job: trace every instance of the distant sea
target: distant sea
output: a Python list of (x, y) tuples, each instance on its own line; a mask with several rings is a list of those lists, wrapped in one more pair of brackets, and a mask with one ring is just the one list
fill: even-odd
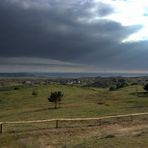
[(22, 77), (35, 77), (39, 78), (37, 77), (42, 78), (73, 78), (88, 77), (144, 77), (144, 76), (148, 77), (148, 74), (143, 74), (139, 73), (141, 74), (137, 73), (139, 74), (133, 73), (134, 74), (130, 73), (0, 73), (0, 77), (9, 77), (14, 78), (12, 77), (16, 78), (15, 77), (17, 78)]

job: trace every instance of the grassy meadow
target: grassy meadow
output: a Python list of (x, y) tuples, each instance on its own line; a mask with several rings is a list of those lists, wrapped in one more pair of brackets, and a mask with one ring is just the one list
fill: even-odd
[[(130, 86), (114, 91), (110, 91), (107, 89), (102, 89), (98, 88), (73, 86), (63, 85), (41, 85), (39, 86), (17, 86), (17, 89), (14, 90), (15, 86), (7, 87), (3, 89), (0, 89), (0, 121), (2, 122), (9, 121), (36, 120), (58, 118), (66, 118), (89, 117), (99, 117), (103, 116), (134, 113), (141, 112), (148, 112), (148, 94), (144, 91), (142, 86), (134, 85), (136, 86)], [(0, 147), (28, 147), (38, 147), (40, 144), (34, 138), (44, 139), (44, 135), (47, 138), (46, 144), (47, 148), (48, 146), (47, 140), (48, 141), (49, 136), (52, 141), (48, 143), (51, 147), (59, 147), (65, 143), (67, 144), (63, 137), (68, 141), (70, 140), (67, 147), (77, 147), (81, 148), (90, 147), (99, 147), (100, 145), (103, 147), (107, 147), (108, 143), (111, 147), (115, 147), (112, 145), (119, 145), (116, 147), (126, 147), (126, 144), (132, 147), (132, 143), (137, 142), (143, 139), (144, 142), (140, 142), (145, 146), (148, 146), (148, 143), (144, 143), (148, 137), (148, 133), (141, 134), (143, 135), (135, 138), (133, 137), (127, 138), (126, 136), (122, 138), (120, 136), (111, 138), (97, 139), (97, 135), (91, 135), (90, 132), (97, 129), (93, 129), (86, 131), (81, 128), (76, 131), (73, 128), (69, 130), (67, 129), (50, 129), (54, 131), (50, 131), (52, 135), (46, 133), (45, 135), (40, 131), (37, 133), (22, 133), (27, 131), (26, 129), (30, 130), (37, 129), (47, 130), (50, 126), (47, 124), (40, 124), (36, 125), (21, 125), (21, 128), (19, 130), (19, 126), (15, 125), (6, 127), (4, 127), (4, 134), (0, 136)], [(63, 91), (64, 95), (61, 102), (60, 108), (54, 110), (54, 105), (48, 101), (48, 97), (51, 91), (59, 91)], [(28, 137), (30, 137), (30, 141), (27, 146), (20, 141)], [(64, 132), (71, 132), (71, 136), (68, 134), (64, 136)], [(39, 93), (36, 95), (32, 95), (33, 90)], [(82, 139), (87, 137), (87, 141)], [(89, 132), (89, 137), (86, 136)], [(19, 131), (17, 134), (17, 130)], [(73, 135), (75, 132), (75, 136)]]
[[(112, 115), (128, 113), (143, 112), (148, 111), (148, 94), (144, 92), (142, 86), (131, 86), (120, 89), (116, 91), (108, 91), (108, 89), (84, 88), (74, 86), (56, 85), (50, 85), (48, 86), (40, 86), (32, 87), (34, 86), (25, 87), (21, 87), (17, 90), (12, 89), (3, 91), (0, 91), (0, 120), (3, 121), (31, 120), (35, 120), (55, 118), (68, 117), (96, 117), (108, 115)], [(61, 103), (60, 108), (54, 110), (54, 105), (48, 101), (48, 97), (51, 91), (57, 91), (60, 90), (64, 93), (64, 97), (62, 99)], [(32, 93), (33, 89), (38, 92), (38, 96), (33, 96)], [(138, 88), (138, 93), (137, 91)]]

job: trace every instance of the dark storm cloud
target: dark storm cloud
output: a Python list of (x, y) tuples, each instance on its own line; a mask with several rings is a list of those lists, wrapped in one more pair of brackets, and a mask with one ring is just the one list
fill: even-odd
[[(87, 55), (86, 54), (83, 58), (84, 62), (87, 59), (89, 61), (88, 64), (97, 63), (95, 64), (99, 66), (97, 67), (102, 67), (107, 68), (111, 70), (113, 69), (124, 70), (130, 70), (128, 71), (135, 70), (144, 70), (142, 71), (148, 70), (146, 62), (147, 60), (148, 49), (147, 51), (148, 42), (146, 41), (140, 41), (142, 42), (138, 42), (119, 44), (114, 44), (104, 52), (103, 51), (99, 57), (100, 52), (99, 50), (91, 54)], [(90, 57), (93, 57), (93, 59), (90, 59)], [(107, 51), (111, 51), (109, 52), (107, 52)], [(82, 58), (81, 59), (82, 61)]]
[(99, 15), (101, 16), (105, 16), (110, 14), (114, 12), (113, 8), (110, 6), (106, 4), (100, 2), (99, 4), (98, 11)]
[(51, 1), (53, 0), (21, 0), (5, 0), (0, 2), (0, 57), (39, 57), (43, 58), (56, 59), (62, 61), (76, 62), (86, 64), (90, 63), (90, 64), (98, 66), (102, 66), (121, 67), (117, 64), (113, 65), (110, 63), (115, 63), (116, 59), (120, 61), (121, 60), (117, 58), (118, 56), (124, 59), (124, 55), (127, 56), (126, 54), (127, 48), (129, 48), (133, 45), (129, 44), (122, 44), (121, 41), (126, 38), (131, 34), (139, 30), (142, 26), (133, 26), (127, 27), (123, 26), (119, 23), (103, 19), (103, 17), (110, 14), (114, 12), (114, 9), (109, 5), (105, 4), (102, 2), (88, 1), (76, 0), (76, 2), (69, 0), (70, 1), (62, 0), (64, 1), (57, 0)]

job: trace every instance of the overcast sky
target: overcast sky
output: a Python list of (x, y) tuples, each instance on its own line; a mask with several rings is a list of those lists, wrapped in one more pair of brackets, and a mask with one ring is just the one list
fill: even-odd
[(148, 66), (147, 62), (148, 58), (148, 0), (0, 0), (0, 72), (148, 72)]

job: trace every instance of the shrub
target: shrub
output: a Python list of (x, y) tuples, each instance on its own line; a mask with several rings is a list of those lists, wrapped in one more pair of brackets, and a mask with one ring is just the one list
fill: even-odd
[(34, 90), (33, 89), (32, 94), (33, 96), (37, 96), (38, 94), (38, 92)]
[(19, 87), (14, 87), (14, 90), (19, 90)]
[(124, 81), (122, 82), (118, 82), (117, 85), (117, 89), (119, 89), (125, 87), (129, 85), (128, 82)]
[(117, 87), (116, 85), (112, 85), (109, 89), (110, 91), (114, 91), (118, 88)]
[(144, 86), (144, 90), (148, 91), (148, 83)]

